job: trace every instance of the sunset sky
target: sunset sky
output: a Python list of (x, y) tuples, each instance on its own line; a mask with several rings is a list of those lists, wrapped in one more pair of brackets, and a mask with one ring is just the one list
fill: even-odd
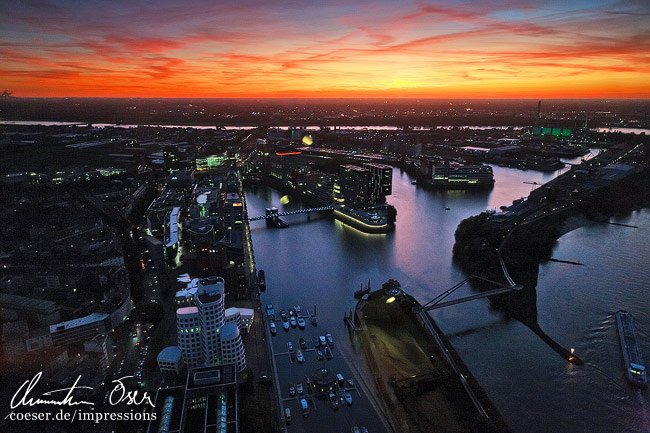
[(577, 97), (650, 98), (650, 1), (544, 1), (510, 0), (416, 2), (396, 1), (282, 1), (124, 0), (100, 1), (0, 0), (0, 88), (12, 90), (15, 96), (200, 97), (409, 97), (456, 98)]

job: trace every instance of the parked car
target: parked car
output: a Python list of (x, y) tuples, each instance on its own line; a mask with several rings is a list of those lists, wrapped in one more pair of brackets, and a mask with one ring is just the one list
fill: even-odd
[(290, 408), (286, 407), (288, 408), (285, 408), (285, 420), (287, 424), (290, 424), (292, 419), (291, 414)]
[(308, 417), (309, 415), (308, 403), (306, 399), (302, 398), (300, 401), (302, 412), (303, 417)]

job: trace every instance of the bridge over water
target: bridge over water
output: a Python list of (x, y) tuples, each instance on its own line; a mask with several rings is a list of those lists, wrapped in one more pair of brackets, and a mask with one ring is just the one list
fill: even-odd
[(334, 209), (334, 207), (330, 205), (331, 206), (325, 206), (312, 208), (308, 208), (289, 211), (281, 212), (274, 208), (267, 209), (266, 214), (264, 215), (252, 217), (248, 218), (249, 221), (256, 221), (276, 218), (278, 217), (294, 215), (304, 213), (324, 211), (329, 211)]

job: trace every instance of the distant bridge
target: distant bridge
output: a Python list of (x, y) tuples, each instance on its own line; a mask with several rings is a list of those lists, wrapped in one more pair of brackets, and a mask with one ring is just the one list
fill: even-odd
[(324, 211), (329, 211), (334, 209), (334, 207), (330, 205), (331, 206), (324, 206), (315, 208), (311, 208), (301, 209), (283, 212), (279, 212), (274, 208), (268, 209), (265, 215), (260, 216), (252, 217), (247, 220), (252, 221), (256, 221), (286, 216), (299, 214), (304, 213)]

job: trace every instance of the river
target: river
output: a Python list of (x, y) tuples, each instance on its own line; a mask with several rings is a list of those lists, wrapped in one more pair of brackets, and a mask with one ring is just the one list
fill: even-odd
[[(641, 339), (649, 356), (650, 312), (647, 301), (650, 276), (650, 211), (642, 210), (614, 221), (640, 226), (633, 228), (602, 224), (583, 227), (564, 235), (558, 242), (553, 254), (556, 258), (581, 262), (584, 266), (550, 262), (541, 266), (537, 291), (538, 322), (543, 330), (562, 345), (574, 348), (587, 364), (581, 367), (570, 365), (521, 323), (492, 310), (487, 300), (479, 300), (434, 311), (433, 316), (515, 433), (572, 432), (650, 432), (650, 410), (644, 394), (630, 387), (625, 380), (613, 313), (620, 309), (628, 309), (637, 319)], [(558, 174), (494, 167), (496, 183), (491, 192), (431, 192), (413, 186), (407, 174), (394, 169), (392, 194), (388, 201), (398, 209), (397, 226), (394, 233), (383, 235), (367, 235), (329, 218), (313, 218), (309, 223), (303, 214), (285, 218), (291, 227), (283, 230), (267, 229), (263, 223), (251, 223), (257, 266), (266, 270), (269, 289), (262, 299), (281, 305), (318, 305), (319, 320), (340, 340), (348, 340), (341, 315), (356, 304), (351, 293), (370, 278), (375, 289), (389, 278), (397, 279), (407, 291), (423, 303), (465, 278), (452, 261), (454, 231), (461, 220), (484, 210), (498, 208), (530, 193), (530, 182), (544, 183)], [(301, 207), (299, 203), (280, 204), (280, 194), (270, 189), (262, 187), (246, 192), (250, 216), (262, 214), (268, 205), (289, 209)], [(462, 288), (455, 296), (469, 294), (471, 289)]]

